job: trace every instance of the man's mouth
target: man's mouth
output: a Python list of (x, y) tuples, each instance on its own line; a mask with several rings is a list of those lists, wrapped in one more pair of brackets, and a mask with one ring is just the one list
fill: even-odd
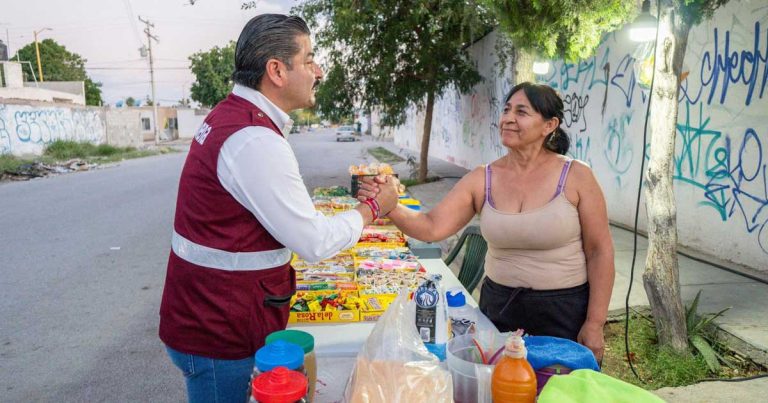
[(320, 80), (316, 80), (314, 84), (313, 85), (312, 90), (316, 90), (320, 83)]

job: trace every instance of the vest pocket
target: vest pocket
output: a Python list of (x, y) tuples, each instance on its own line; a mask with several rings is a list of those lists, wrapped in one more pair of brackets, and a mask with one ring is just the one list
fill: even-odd
[(291, 266), (286, 270), (282, 269), (278, 272), (265, 278), (260, 281), (260, 285), (263, 295), (263, 306), (272, 307), (280, 308), (288, 305), (295, 291), (295, 272)]

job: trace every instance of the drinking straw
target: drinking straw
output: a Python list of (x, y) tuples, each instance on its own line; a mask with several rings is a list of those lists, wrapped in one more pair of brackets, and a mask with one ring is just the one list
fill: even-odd
[(503, 345), (502, 347), (498, 349), (490, 359), (488, 364), (493, 364), (497, 359), (500, 355), (502, 351), (503, 351), (505, 347)]
[(483, 350), (477, 340), (473, 338), (472, 340), (474, 344), (477, 348), (480, 354), (482, 363), (486, 365), (488, 364), (488, 360), (487, 362), (486, 357)]

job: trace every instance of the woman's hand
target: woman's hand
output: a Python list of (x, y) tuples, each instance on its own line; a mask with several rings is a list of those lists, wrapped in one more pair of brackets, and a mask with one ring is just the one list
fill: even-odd
[(582, 327), (577, 337), (577, 342), (585, 346), (591, 350), (595, 356), (596, 360), (601, 363), (604, 351), (604, 335), (603, 330), (604, 326), (601, 324), (590, 322), (585, 322)]

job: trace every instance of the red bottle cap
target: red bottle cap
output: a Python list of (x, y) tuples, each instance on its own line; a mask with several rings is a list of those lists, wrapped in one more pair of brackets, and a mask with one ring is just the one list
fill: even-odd
[(272, 370), (264, 373), (255, 378), (252, 382), (252, 397), (261, 403), (292, 403), (297, 401), (306, 396), (307, 392), (308, 382), (307, 378), (299, 372), (290, 370), (284, 367), (277, 367)]

